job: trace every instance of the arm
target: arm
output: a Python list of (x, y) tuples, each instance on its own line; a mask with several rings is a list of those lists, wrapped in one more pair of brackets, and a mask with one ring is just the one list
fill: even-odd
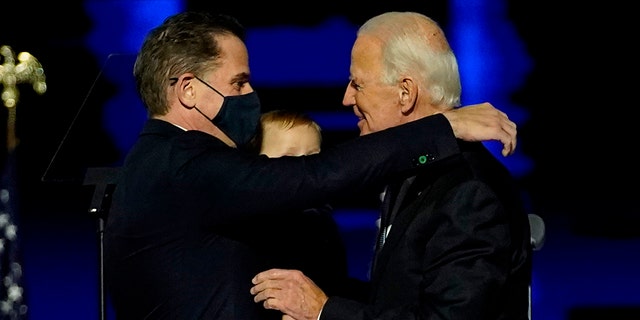
[[(183, 134), (175, 148), (188, 148), (193, 157), (176, 160), (181, 162), (172, 164), (171, 168), (181, 168), (175, 174), (185, 178), (186, 184), (194, 189), (185, 191), (186, 195), (206, 192), (225, 194), (225, 199), (212, 198), (211, 208), (227, 214), (207, 217), (208, 223), (237, 219), (248, 215), (257, 215), (280, 210), (294, 210), (325, 202), (355, 190), (365, 190), (376, 184), (383, 184), (390, 176), (407, 175), (460, 152), (455, 136), (470, 140), (505, 140), (506, 153), (512, 152), (515, 145), (515, 128), (510, 126), (506, 115), (487, 103), (483, 103), (431, 116), (378, 132), (371, 133), (326, 149), (319, 154), (302, 157), (287, 157), (257, 160), (253, 157), (241, 157), (238, 152), (211, 152), (207, 149), (199, 150), (194, 149), (193, 141), (197, 139), (212, 139), (208, 135), (189, 131)], [(256, 198), (262, 201), (245, 201)], [(198, 144), (195, 148), (201, 148), (202, 144)], [(229, 183), (220, 184), (221, 180)]]
[[(228, 220), (288, 210), (297, 210), (328, 202), (349, 192), (367, 190), (376, 185), (381, 185), (390, 177), (411, 174), (429, 167), (434, 163), (460, 153), (459, 146), (445, 115), (437, 114), (399, 126), (355, 138), (324, 149), (320, 153), (302, 157), (284, 157), (276, 158), (258, 157), (229, 148), (220, 148), (217, 140), (213, 141), (209, 135), (195, 131), (186, 131), (171, 148), (184, 148), (188, 157), (172, 158), (171, 168), (176, 168), (175, 175), (184, 179), (184, 185), (191, 189), (183, 189), (185, 196), (202, 199), (201, 193), (224, 194), (224, 197), (209, 197), (212, 201), (204, 206), (201, 200), (197, 203), (198, 207), (211, 209), (224, 214), (206, 216), (206, 223), (217, 224)], [(260, 201), (247, 201), (247, 199), (260, 199)], [(196, 203), (185, 198), (185, 202)]]

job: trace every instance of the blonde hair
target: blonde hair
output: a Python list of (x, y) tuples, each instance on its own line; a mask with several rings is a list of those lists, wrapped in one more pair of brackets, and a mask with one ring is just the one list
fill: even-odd
[(317, 131), (320, 143), (322, 143), (322, 139), (321, 128), (318, 123), (313, 120), (308, 114), (299, 111), (283, 109), (276, 109), (278, 110), (273, 110), (263, 113), (260, 118), (260, 124), (255, 136), (250, 143), (250, 147), (257, 152), (260, 150), (264, 136), (265, 129), (267, 125), (276, 125), (284, 129), (288, 129), (300, 126), (308, 126)]

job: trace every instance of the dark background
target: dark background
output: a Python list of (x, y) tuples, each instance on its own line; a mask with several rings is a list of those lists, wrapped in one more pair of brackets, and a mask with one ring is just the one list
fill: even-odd
[[(636, 204), (639, 174), (633, 149), (637, 139), (634, 94), (637, 90), (635, 39), (630, 8), (614, 1), (568, 4), (546, 1), (492, 1), (506, 7), (507, 15), (533, 64), (522, 86), (511, 94), (510, 102), (526, 110), (530, 118), (518, 127), (518, 153), (534, 161), (532, 169), (518, 179), (530, 203), (530, 209), (544, 218), (547, 225), (547, 240), (543, 250), (536, 252), (534, 263), (533, 306), (534, 319), (640, 319), (639, 268), (640, 220)], [(101, 108), (82, 108), (82, 118), (76, 118), (102, 66), (102, 57), (96, 57), (87, 44), (86, 37), (97, 24), (85, 11), (85, 2), (75, 1), (37, 5), (14, 2), (2, 4), (0, 44), (10, 45), (16, 52), (27, 51), (39, 59), (45, 70), (48, 88), (44, 95), (38, 95), (26, 84), (19, 85), (21, 95), (17, 111), (17, 132), (20, 142), (15, 152), (21, 249), (23, 261), (25, 288), (31, 319), (84, 319), (98, 317), (96, 218), (87, 212), (94, 189), (77, 182), (43, 182), (42, 178), (70, 125), (75, 123), (70, 141), (78, 141), (65, 160), (70, 167), (92, 167), (117, 162), (121, 154), (101, 125)], [(271, 1), (254, 8), (249, 5), (187, 1), (186, 8), (216, 10), (233, 14), (250, 29), (282, 25), (294, 27), (314, 26), (332, 16), (343, 16), (356, 25), (381, 12), (393, 10), (409, 10), (425, 13), (441, 23), (446, 29), (452, 9), (449, 1), (439, 0), (418, 4), (414, 1), (397, 1), (384, 5), (358, 2), (348, 5), (335, 1), (287, 3)], [(308, 111), (345, 112), (340, 103), (346, 80), (339, 85), (263, 85), (258, 87), (264, 107), (301, 108)], [(353, 251), (354, 273), (362, 274), (367, 254), (360, 249), (368, 245), (371, 229), (361, 225), (371, 222), (375, 208), (369, 194), (339, 202), (338, 218)], [(355, 127), (351, 130), (325, 130), (326, 145), (358, 135)], [(106, 81), (91, 101), (107, 101), (117, 90)], [(114, 125), (128, 127), (126, 112)], [(353, 217), (363, 210), (364, 222)], [(153, 1), (137, 1), (143, 5), (153, 5)], [(250, 57), (263, 54), (250, 51)]]

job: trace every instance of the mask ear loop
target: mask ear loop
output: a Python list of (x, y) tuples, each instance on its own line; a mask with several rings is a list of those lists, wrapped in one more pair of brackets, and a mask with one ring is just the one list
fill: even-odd
[(198, 107), (194, 105), (193, 108), (196, 110), (208, 120), (212, 122), (213, 121), (212, 117), (211, 119), (206, 116)]
[(226, 96), (225, 96), (209, 84), (203, 80), (199, 78), (200, 77), (194, 75), (195, 78), (204, 84), (215, 92), (217, 93), (224, 98), (226, 98)]
[[(194, 75), (194, 78), (198, 80), (209, 88), (211, 89), (222, 97), (224, 98), (222, 99), (227, 98), (217, 90), (210, 85), (208, 83), (201, 79), (197, 76)], [(194, 105), (193, 109), (194, 108), (208, 120), (212, 122), (215, 117), (214, 118), (210, 118), (204, 114), (201, 110)]]

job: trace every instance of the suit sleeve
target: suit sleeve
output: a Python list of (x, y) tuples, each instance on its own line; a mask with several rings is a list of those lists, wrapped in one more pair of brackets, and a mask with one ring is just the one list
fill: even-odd
[(179, 175), (186, 181), (185, 186), (192, 189), (184, 190), (185, 196), (195, 195), (199, 199), (206, 198), (202, 193), (212, 192), (224, 195), (224, 199), (209, 203), (210, 211), (227, 214), (211, 217), (211, 223), (218, 223), (220, 219), (244, 219), (253, 215), (282, 210), (296, 210), (328, 202), (347, 193), (364, 190), (376, 184), (381, 184), (392, 176), (407, 175), (460, 152), (457, 141), (447, 119), (441, 113), (402, 125), (359, 137), (332, 147), (323, 149), (321, 153), (309, 156), (272, 158), (249, 156), (242, 157), (240, 152), (229, 151), (225, 153), (189, 150), (197, 156), (190, 159), (179, 159), (184, 163), (175, 163), (172, 167), (180, 169)]

